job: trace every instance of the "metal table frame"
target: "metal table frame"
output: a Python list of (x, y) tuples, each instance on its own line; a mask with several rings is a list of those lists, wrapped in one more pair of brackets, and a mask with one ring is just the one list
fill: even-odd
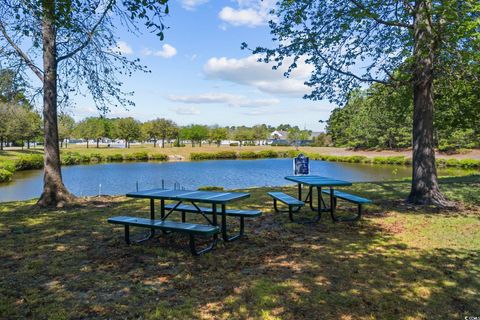
[[(242, 233), (242, 229), (238, 235), (232, 236), (228, 235), (227, 225), (226, 204), (232, 202), (250, 197), (250, 193), (238, 192), (199, 191), (191, 190), (179, 190), (157, 189), (149, 190), (139, 191), (126, 194), (126, 197), (146, 199), (150, 199), (150, 219), (155, 220), (155, 200), (160, 200), (160, 216), (161, 220), (165, 220), (173, 212), (184, 202), (188, 202), (192, 204), (208, 223), (214, 226), (218, 226), (217, 204), (221, 206), (221, 229), (223, 241), (230, 242), (241, 237)], [(206, 213), (201, 210), (197, 203), (207, 203), (212, 205), (212, 219), (209, 218)], [(166, 212), (165, 207), (165, 200), (172, 200), (177, 202), (173, 208)], [(149, 235), (143, 239), (136, 241), (141, 242), (152, 239), (155, 235), (155, 229), (150, 229)], [(215, 245), (218, 235), (214, 235), (214, 242), (211, 246)], [(182, 222), (185, 222), (185, 217), (182, 212)]]
[[(317, 212), (317, 216), (314, 221), (320, 221), (322, 212), (329, 212), (333, 221), (341, 221), (342, 219), (336, 216), (335, 213), (336, 202), (334, 196), (334, 187), (343, 186), (349, 186), (353, 184), (348, 181), (340, 180), (319, 176), (310, 175), (308, 176), (286, 176), (284, 179), (297, 183), (298, 187), (298, 199), (304, 202), (308, 202), (311, 210)], [(328, 187), (330, 191), (330, 202), (328, 208), (322, 196), (322, 187)], [(308, 186), (309, 190), (305, 199), (302, 200), (302, 185)], [(317, 209), (313, 205), (313, 190), (315, 187), (317, 194)]]

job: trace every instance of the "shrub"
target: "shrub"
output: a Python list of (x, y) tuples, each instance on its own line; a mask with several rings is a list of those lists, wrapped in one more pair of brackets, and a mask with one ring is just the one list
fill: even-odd
[(168, 160), (168, 156), (164, 154), (157, 153), (155, 154), (150, 154), (149, 157), (150, 160), (162, 161), (166, 161)]
[(123, 160), (123, 155), (121, 154), (111, 154), (113, 155), (108, 155), (106, 156), (106, 160), (112, 162), (119, 161), (123, 161), (124, 159)]
[(61, 155), (61, 163), (64, 165), (73, 165), (78, 164), (82, 162), (82, 157), (79, 153), (69, 152)]
[(385, 158), (388, 164), (404, 165), (406, 162), (406, 158), (403, 156), (390, 156)]
[(202, 186), (197, 189), (197, 190), (204, 191), (223, 191), (224, 189), (223, 187), (217, 186)]
[(470, 159), (463, 159), (459, 161), (459, 165), (464, 168), (480, 168), (480, 160)]
[(387, 164), (387, 159), (384, 157), (374, 157), (372, 161), (372, 163), (377, 164)]
[(258, 154), (252, 151), (243, 151), (239, 153), (239, 158), (246, 159), (251, 159), (258, 158)]
[(17, 171), (35, 169), (40, 169), (42, 168), (44, 164), (44, 160), (42, 155), (29, 155), (27, 156), (22, 156), (18, 159), (17, 159), (15, 163), (15, 167)]
[(3, 161), (5, 162), (0, 162), (0, 169), (4, 169), (4, 170), (12, 172), (12, 173), (16, 171), (16, 166), (14, 161)]
[(125, 160), (133, 161), (140, 160), (148, 160), (148, 154), (145, 152), (138, 152), (136, 153), (126, 154), (124, 157)]
[(237, 157), (237, 156), (236, 152), (232, 151), (223, 151), (215, 153), (214, 154), (214, 159), (236, 159)]
[(13, 174), (12, 172), (5, 169), (0, 169), (0, 182), (6, 182), (11, 181)]
[(344, 157), (346, 158), (345, 160), (346, 162), (355, 163), (360, 163), (364, 162), (364, 160), (368, 157), (364, 156), (347, 156), (349, 157)]
[(235, 143), (230, 143), (230, 146), (234, 146), (235, 147), (239, 146), (239, 143), (237, 142), (233, 142)]
[(89, 162), (100, 162), (105, 160), (105, 157), (99, 153), (93, 153), (88, 156), (89, 160)]
[[(277, 157), (286, 158), (294, 158), (298, 156), (298, 155), (302, 153), (302, 152), (295, 150), (287, 150), (285, 151), (278, 151), (277, 153)], [(275, 152), (274, 150), (273, 152)]]
[(190, 155), (190, 159), (193, 160), (210, 160), (215, 159), (214, 154), (212, 153), (191, 153)]
[(446, 166), (455, 167), (461, 166), (460, 165), (460, 161), (456, 159), (447, 159), (446, 162)]
[(258, 157), (261, 158), (276, 158), (278, 157), (278, 153), (276, 151), (270, 150), (263, 150), (259, 152), (258, 153)]

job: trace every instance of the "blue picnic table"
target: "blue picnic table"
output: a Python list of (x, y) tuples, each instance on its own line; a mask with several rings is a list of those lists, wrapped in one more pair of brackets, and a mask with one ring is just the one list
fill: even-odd
[[(298, 200), (308, 202), (311, 210), (319, 213), (316, 220), (320, 220), (322, 212), (329, 212), (334, 221), (338, 221), (343, 220), (335, 215), (335, 187), (346, 186), (352, 185), (352, 182), (341, 180), (320, 176), (310, 175), (308, 176), (286, 176), (284, 179), (297, 183), (298, 187)], [(322, 188), (329, 188), (329, 192), (330, 199), (328, 208), (322, 196)], [(305, 200), (302, 200), (302, 190), (304, 185), (308, 187), (308, 192)], [(313, 202), (313, 189), (316, 188), (317, 198), (317, 208), (314, 207)]]

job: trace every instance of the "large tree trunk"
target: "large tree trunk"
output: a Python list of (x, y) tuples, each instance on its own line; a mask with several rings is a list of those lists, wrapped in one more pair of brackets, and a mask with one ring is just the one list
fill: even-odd
[(162, 137), (162, 148), (166, 147), (165, 146), (165, 139), (166, 138)]
[(44, 15), (42, 21), (43, 53), (43, 60), (44, 70), (43, 93), (44, 141), (44, 183), (43, 192), (37, 204), (41, 206), (62, 206), (66, 203), (72, 201), (73, 197), (65, 187), (62, 180), (58, 135), (57, 116), (57, 73), (56, 50), (56, 32), (52, 20), (54, 16), (54, 1), (50, 0), (44, 0), (43, 5)]
[(434, 138), (434, 111), (433, 88), (433, 74), (434, 44), (430, 21), (431, 3), (429, 0), (418, 0), (416, 4), (416, 12), (414, 26), (414, 38), (415, 42), (414, 51), (414, 81), (413, 85), (414, 97), (413, 136), (413, 167), (411, 191), (407, 201), (414, 204), (419, 204), (428, 205), (432, 204), (442, 206), (448, 203), (439, 188), (435, 161)]

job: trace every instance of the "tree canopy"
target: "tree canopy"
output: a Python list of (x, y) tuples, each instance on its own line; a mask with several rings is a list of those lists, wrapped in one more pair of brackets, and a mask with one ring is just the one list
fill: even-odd
[[(253, 52), (260, 55), (260, 62), (275, 62), (274, 69), (286, 63), (289, 67), (284, 75), (289, 76), (301, 63), (309, 64), (313, 69), (309, 80), (305, 82), (312, 90), (304, 97), (315, 100), (326, 98), (341, 105), (345, 104), (352, 92), (365, 84), (377, 83), (397, 88), (403, 85), (411, 85), (413, 106), (412, 117), (413, 163), (412, 186), (408, 201), (417, 204), (432, 204), (443, 206), (450, 204), (439, 190), (435, 163), (434, 92), (434, 83), (440, 76), (451, 80), (454, 74), (462, 74), (473, 65), (478, 66), (480, 55), (480, 7), (477, 0), (458, 1), (454, 0), (440, 1), (423, 0), (407, 1), (387, 1), (353, 0), (343, 1), (303, 0), (299, 1), (281, 0), (273, 11), (277, 18), (270, 22), (275, 48), (258, 47)], [(478, 74), (470, 79), (478, 81)]]

